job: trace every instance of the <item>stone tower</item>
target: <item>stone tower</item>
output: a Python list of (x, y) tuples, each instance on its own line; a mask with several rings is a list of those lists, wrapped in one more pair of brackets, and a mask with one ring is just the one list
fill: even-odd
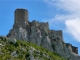
[(19, 27), (26, 28), (26, 24), (28, 23), (28, 10), (24, 9), (16, 9), (14, 13), (15, 17), (14, 19), (16, 20), (14, 22), (16, 23), (14, 23), (16, 27)]

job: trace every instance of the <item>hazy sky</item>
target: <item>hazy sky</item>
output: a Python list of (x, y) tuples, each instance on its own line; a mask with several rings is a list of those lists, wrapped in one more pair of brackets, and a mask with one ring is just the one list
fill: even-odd
[(12, 27), (14, 23), (14, 13), (15, 9), (20, 8), (24, 8), (28, 10), (29, 12), (29, 21), (31, 21), (35, 19), (36, 20), (42, 22), (49, 22), (49, 28), (55, 30), (62, 30), (63, 32), (63, 38), (66, 43), (70, 43), (74, 46), (78, 47), (79, 55), (80, 53), (80, 26), (79, 28), (80, 24), (80, 0), (0, 0), (0, 35), (5, 36), (7, 35), (10, 29), (12, 29)]

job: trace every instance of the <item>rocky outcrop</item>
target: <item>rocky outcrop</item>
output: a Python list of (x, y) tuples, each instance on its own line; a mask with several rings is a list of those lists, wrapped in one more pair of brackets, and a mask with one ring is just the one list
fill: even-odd
[(15, 39), (11, 38), (8, 38), (8, 42), (15, 44), (16, 44), (16, 39), (14, 38)]
[[(29, 42), (31, 42), (44, 47), (49, 50), (53, 52), (56, 52), (62, 56), (66, 58), (69, 58), (69, 60), (80, 60), (80, 56), (78, 55), (78, 48), (64, 42), (63, 38), (62, 31), (60, 30), (59, 31), (51, 30), (49, 29), (49, 25), (48, 22), (38, 22), (38, 21), (34, 20), (32, 22), (26, 21), (26, 19), (29, 19), (26, 17), (27, 16), (26, 13), (24, 14), (23, 13), (19, 13), (19, 12), (22, 12), (27, 10), (22, 10), (22, 9), (19, 9), (20, 11), (18, 12), (19, 16), (14, 17), (17, 18), (15, 21), (13, 26), (13, 29), (10, 30), (9, 34), (7, 36), (8, 38), (14, 38), (18, 40), (25, 40)], [(18, 17), (21, 15), (21, 16), (25, 16), (25, 19), (23, 19), (23, 17), (22, 18), (20, 17), (20, 18), (17, 18)], [(19, 20), (21, 18), (22, 20)], [(17, 14), (17, 12), (15, 14)], [(23, 23), (21, 24), (21, 23)], [(25, 15), (26, 15), (26, 16)], [(23, 25), (22, 25), (23, 24)]]

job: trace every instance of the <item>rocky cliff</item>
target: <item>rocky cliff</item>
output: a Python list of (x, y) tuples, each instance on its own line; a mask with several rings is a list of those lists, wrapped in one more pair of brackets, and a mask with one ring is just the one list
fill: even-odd
[(63, 35), (61, 30), (58, 31), (52, 30), (49, 29), (49, 25), (48, 22), (39, 22), (35, 20), (34, 20), (31, 22), (29, 22), (28, 17), (28, 10), (24, 9), (16, 9), (15, 12), (15, 18), (13, 27), (7, 35), (8, 38), (14, 38), (18, 40), (25, 40), (25, 41), (34, 43), (40, 46), (42, 46), (52, 52), (55, 52), (66, 58), (68, 58), (70, 60), (80, 60), (80, 56), (78, 54), (78, 48), (71, 45), (72, 44), (66, 43), (65, 43), (63, 39)]

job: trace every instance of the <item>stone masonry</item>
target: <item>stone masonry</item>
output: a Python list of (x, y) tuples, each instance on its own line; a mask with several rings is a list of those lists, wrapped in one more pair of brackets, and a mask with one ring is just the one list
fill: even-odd
[[(26, 25), (28, 21), (28, 10), (22, 9), (16, 9), (15, 12), (15, 22), (14, 26), (17, 27), (27, 28), (26, 27)], [(16, 26), (16, 24), (17, 24), (17, 25)]]
[(47, 22), (39, 22), (35, 20), (34, 20), (31, 22), (29, 22), (28, 17), (28, 10), (24, 9), (16, 9), (14, 13), (15, 13), (15, 18), (13, 27), (9, 32), (7, 35), (8, 38), (14, 38), (18, 40), (25, 40), (29, 42), (31, 42), (44, 47), (45, 48), (53, 52), (56, 52), (62, 56), (66, 58), (69, 58), (71, 60), (80, 60), (80, 56), (78, 54), (78, 48), (73, 46), (70, 44), (65, 43), (63, 39), (63, 35), (61, 30), (56, 31), (54, 30), (50, 30), (49, 27), (49, 23)]

